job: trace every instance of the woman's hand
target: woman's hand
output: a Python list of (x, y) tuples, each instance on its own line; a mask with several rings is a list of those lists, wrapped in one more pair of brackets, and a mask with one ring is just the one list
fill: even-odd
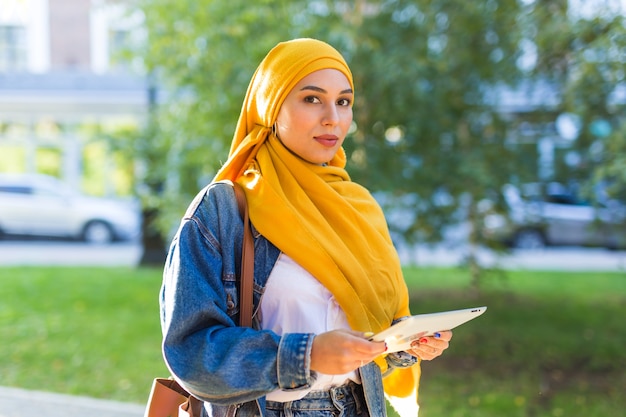
[(449, 348), (449, 342), (452, 337), (452, 331), (441, 331), (432, 336), (425, 336), (416, 340), (411, 343), (411, 349), (407, 352), (424, 360), (431, 360), (441, 355), (445, 349)]
[(326, 374), (343, 374), (354, 370), (365, 364), (370, 362), (375, 358), (385, 352), (386, 347), (384, 342), (374, 342), (368, 341), (364, 333), (350, 330), (336, 330), (324, 333), (315, 336), (313, 343), (311, 354), (311, 363), (310, 370)]

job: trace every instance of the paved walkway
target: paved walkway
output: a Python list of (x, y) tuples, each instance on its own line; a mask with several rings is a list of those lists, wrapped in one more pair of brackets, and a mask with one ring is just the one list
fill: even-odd
[(80, 242), (36, 241), (0, 241), (0, 266), (21, 266), (25, 265), (36, 266), (127, 266), (136, 266), (141, 258), (142, 252), (141, 244), (135, 243), (118, 243), (102, 245), (91, 245)]
[[(58, 242), (0, 241), (0, 266), (18, 266), (22, 265), (55, 266), (67, 265), (80, 266), (137, 266), (143, 251), (138, 243), (119, 243), (108, 245), (88, 245), (78, 242)], [(538, 250), (514, 250), (509, 254), (499, 256), (493, 252), (482, 248), (476, 254), (484, 267), (498, 267), (507, 269), (554, 270), (567, 270), (590, 271), (598, 270), (611, 271), (626, 271), (626, 251), (615, 251), (599, 248), (552, 247)], [(409, 248), (399, 247), (400, 259), (404, 265), (435, 266), (452, 266), (459, 265), (467, 254), (467, 245), (440, 244), (435, 246), (421, 245)]]
[[(536, 270), (583, 271), (603, 271), (626, 272), (626, 251), (615, 251), (599, 248), (555, 247), (533, 250), (514, 250), (510, 253), (499, 255), (487, 249), (479, 249), (476, 255), (483, 267), (495, 267), (503, 269)], [(462, 264), (467, 253), (467, 248), (453, 248), (442, 245), (432, 247), (421, 245), (410, 249), (400, 248), (398, 252), (403, 265), (434, 266), (453, 266)]]
[(80, 397), (37, 391), (30, 391), (16, 388), (0, 387), (0, 417), (143, 417), (144, 411), (144, 406), (140, 404), (134, 404)]

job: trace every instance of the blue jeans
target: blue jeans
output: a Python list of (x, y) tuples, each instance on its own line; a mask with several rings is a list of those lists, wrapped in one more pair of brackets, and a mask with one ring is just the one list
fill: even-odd
[(369, 417), (369, 415), (361, 384), (351, 383), (330, 389), (329, 391), (313, 391), (303, 398), (299, 400), (282, 403), (271, 401), (266, 401), (266, 417)]

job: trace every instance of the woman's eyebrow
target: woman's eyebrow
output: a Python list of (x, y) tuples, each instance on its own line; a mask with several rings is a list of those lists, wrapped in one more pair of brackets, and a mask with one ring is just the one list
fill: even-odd
[[(302, 87), (300, 91), (309, 90), (310, 90), (318, 92), (325, 94), (328, 92), (322, 88), (316, 86), (310, 85), (309, 85), (307, 86)], [(341, 90), (340, 94), (351, 94), (353, 93), (352, 89)]]

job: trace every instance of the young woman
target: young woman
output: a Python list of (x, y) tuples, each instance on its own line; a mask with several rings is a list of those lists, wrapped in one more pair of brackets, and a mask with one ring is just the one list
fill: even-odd
[[(203, 400), (207, 416), (385, 416), (385, 397), (416, 397), (419, 374), (419, 359), (430, 360), (440, 355), (448, 346), (452, 333), (443, 331), (438, 338), (425, 337), (414, 343), (410, 351), (385, 354), (385, 342), (369, 342), (368, 333), (375, 333), (410, 315), (408, 294), (397, 255), (390, 238), (382, 210), (365, 188), (351, 181), (345, 169), (346, 159), (342, 146), (352, 122), (354, 89), (351, 72), (341, 55), (327, 43), (311, 39), (298, 39), (277, 44), (260, 63), (249, 85), (231, 147), (229, 158), (211, 183), (192, 202), (171, 245), (165, 269), (161, 298), (164, 359), (175, 378), (194, 395)], [(238, 327), (236, 272), (240, 261), (243, 229), (232, 186), (221, 179), (239, 183), (245, 189), (255, 240), (254, 327)]]

